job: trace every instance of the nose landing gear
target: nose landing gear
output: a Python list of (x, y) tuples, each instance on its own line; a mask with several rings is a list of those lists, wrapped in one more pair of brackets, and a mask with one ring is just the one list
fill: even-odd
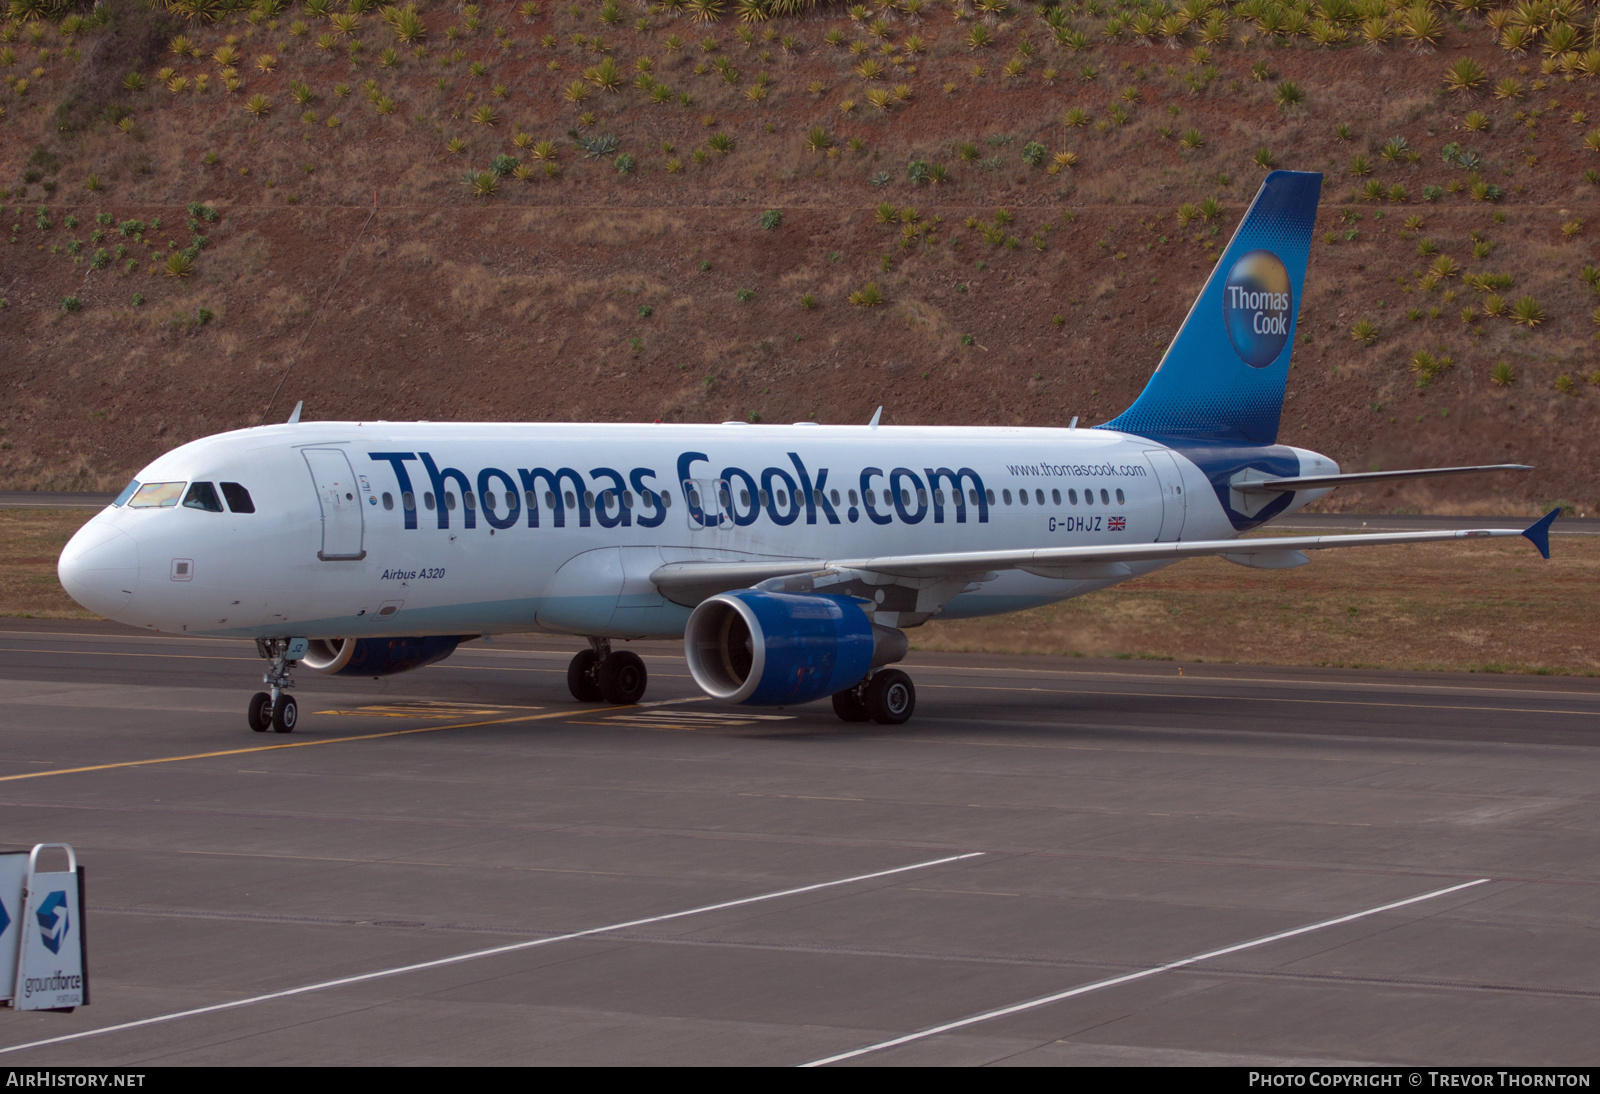
[(590, 648), (579, 652), (570, 662), (567, 675), (569, 691), (580, 702), (604, 702), (615, 705), (632, 705), (641, 701), (647, 689), (648, 675), (642, 659), (630, 650), (612, 651), (609, 639), (590, 637)]
[(248, 707), (248, 720), (250, 728), (256, 732), (266, 732), (269, 728), (275, 732), (284, 734), (292, 732), (298, 720), (297, 702), (286, 690), (295, 684), (289, 673), (299, 656), (291, 658), (291, 652), (303, 654), (305, 647), (305, 639), (274, 638), (270, 639), (257, 638), (256, 643), (259, 656), (270, 660), (270, 665), (262, 680), (271, 690), (253, 694)]

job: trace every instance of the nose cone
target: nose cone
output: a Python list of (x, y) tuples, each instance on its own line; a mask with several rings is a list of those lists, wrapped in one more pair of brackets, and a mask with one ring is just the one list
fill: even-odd
[(98, 615), (113, 618), (127, 605), (135, 589), (138, 575), (138, 549), (134, 539), (118, 529), (93, 521), (72, 537), (58, 561), (58, 575), (63, 587), (79, 604)]

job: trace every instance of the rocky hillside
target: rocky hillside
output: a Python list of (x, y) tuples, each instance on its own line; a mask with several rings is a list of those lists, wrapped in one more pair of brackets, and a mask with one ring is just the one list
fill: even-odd
[(661, 420), (863, 420), (881, 403), (889, 421), (1059, 424), (1108, 419), (1138, 393), (1268, 166), (1326, 174), (1282, 436), (1359, 469), (1514, 459), (1540, 465), (1532, 475), (1340, 494), (1340, 507), (1522, 512), (1559, 500), (1589, 511), (1599, 504), (1593, 423), (1600, 398), (1594, 234), (1600, 230), (1600, 57), (1595, 8), (1567, 0), (1393, 4), (1386, 0), (983, 3), (804, 4), (794, 0), (444, 4), (108, 0), (91, 8), (14, 0), (0, 31), (0, 225), (9, 231), (0, 257), (0, 488), (111, 488), (156, 453), (197, 435), (282, 417), (302, 398), (311, 417)]

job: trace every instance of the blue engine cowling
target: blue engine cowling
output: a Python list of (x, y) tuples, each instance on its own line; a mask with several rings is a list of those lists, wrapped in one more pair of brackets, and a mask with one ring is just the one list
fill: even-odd
[(442, 660), (452, 654), (460, 642), (472, 636), (429, 636), (421, 637), (346, 639), (313, 639), (300, 663), (313, 670), (328, 674), (360, 675), (376, 677), (408, 671)]
[(750, 705), (785, 705), (806, 703), (851, 688), (861, 681), (874, 666), (902, 658), (908, 646), (900, 631), (874, 625), (856, 598), (835, 595), (774, 593), (747, 589), (721, 593), (701, 602), (691, 615), (685, 634), (686, 657), (693, 679), (711, 698)]

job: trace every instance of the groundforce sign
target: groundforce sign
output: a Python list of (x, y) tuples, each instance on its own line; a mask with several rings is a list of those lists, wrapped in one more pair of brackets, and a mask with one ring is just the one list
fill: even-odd
[[(63, 845), (40, 845), (25, 857), (19, 854), (0, 856), (0, 904), (8, 921), (0, 932), (0, 972), (12, 974), (0, 982), (0, 990), (10, 989), (10, 1005), (21, 1010), (71, 1009), (89, 1003), (84, 929), (82, 872), (71, 849)], [(60, 872), (41, 872), (36, 869), (39, 852), (46, 846), (59, 846), (67, 852), (68, 870)], [(21, 860), (20, 883), (13, 888), (17, 860)]]

